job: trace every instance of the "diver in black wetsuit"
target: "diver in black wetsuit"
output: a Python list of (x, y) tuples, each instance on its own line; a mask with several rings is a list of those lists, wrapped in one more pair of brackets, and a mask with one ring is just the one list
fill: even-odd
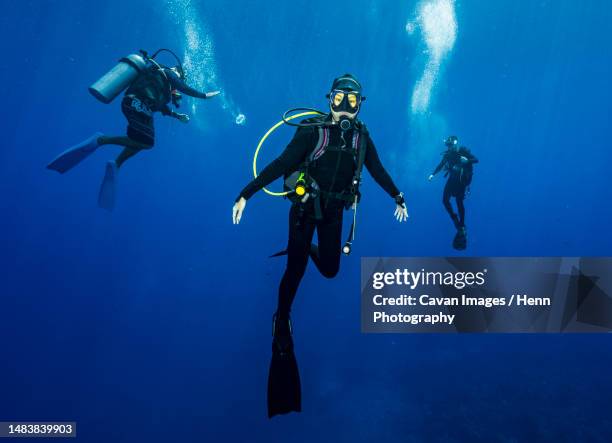
[[(448, 179), (444, 188), (443, 195), (443, 204), (450, 216), (457, 230), (457, 234), (452, 245), (457, 249), (465, 249), (467, 245), (467, 233), (465, 223), (465, 208), (464, 203), (467, 187), (471, 184), (473, 173), (473, 165), (479, 161), (466, 147), (458, 147), (458, 138), (455, 136), (449, 136), (445, 142), (447, 149), (443, 154), (443, 158), (428, 179), (431, 181), (437, 173), (444, 169)], [(455, 213), (451, 204), (451, 197), (455, 197), (458, 213), (458, 215)]]
[(102, 136), (98, 138), (98, 145), (118, 145), (126, 147), (115, 160), (118, 169), (128, 159), (144, 149), (151, 149), (154, 145), (155, 139), (153, 113), (159, 112), (163, 115), (173, 117), (184, 123), (189, 121), (189, 115), (175, 112), (168, 106), (171, 102), (176, 108), (180, 107), (182, 94), (197, 98), (204, 99), (218, 95), (219, 91), (205, 93), (192, 88), (185, 83), (183, 71), (177, 67), (170, 68), (161, 66), (155, 66), (140, 75), (128, 88), (121, 103), (122, 112), (128, 121), (127, 136)]
[[(354, 200), (353, 185), (358, 161), (358, 152), (364, 152), (363, 163), (375, 180), (394, 200), (396, 205), (395, 216), (400, 222), (406, 220), (408, 216), (403, 196), (382, 165), (375, 147), (364, 125), (356, 119), (362, 99), (360, 83), (351, 75), (346, 74), (334, 80), (329, 97), (331, 112), (325, 117), (305, 120), (281, 155), (264, 169), (260, 174), (240, 192), (233, 209), (233, 220), (235, 224), (240, 222), (247, 200), (264, 187), (283, 175), (287, 178), (293, 171), (303, 171), (311, 182), (310, 189), (316, 189), (316, 196), (312, 198), (312, 192), (294, 202), (289, 213), (289, 236), (287, 250), (287, 266), (279, 287), (278, 309), (274, 317), (273, 363), (270, 370), (268, 402), (269, 416), (281, 413), (300, 410), (299, 389), (299, 376), (295, 375), (290, 381), (276, 385), (274, 357), (289, 354), (291, 361), (285, 364), (291, 368), (285, 372), (298, 371), (294, 358), (289, 315), (294, 298), (310, 257), (321, 274), (327, 278), (335, 277), (340, 267), (343, 210), (351, 206)], [(311, 243), (316, 229), (318, 237), (318, 246)]]
[(142, 150), (151, 149), (155, 142), (154, 120), (153, 116), (155, 112), (175, 118), (184, 123), (189, 121), (189, 115), (176, 112), (169, 107), (171, 103), (178, 109), (183, 94), (193, 97), (203, 99), (214, 97), (221, 92), (217, 91), (205, 93), (188, 86), (185, 82), (185, 75), (181, 65), (171, 68), (155, 62), (152, 58), (147, 58), (147, 65), (128, 86), (121, 104), (122, 111), (128, 122), (127, 136), (107, 136), (98, 132), (88, 139), (62, 153), (46, 167), (63, 173), (74, 167), (102, 145), (116, 145), (125, 147), (115, 160), (107, 163), (105, 176), (100, 190), (98, 202), (99, 206), (112, 211), (115, 199), (115, 181), (118, 170), (126, 160), (132, 157)]

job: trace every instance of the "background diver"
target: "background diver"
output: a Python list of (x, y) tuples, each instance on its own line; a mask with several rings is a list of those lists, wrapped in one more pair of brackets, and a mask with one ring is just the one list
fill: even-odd
[[(329, 99), (330, 113), (302, 121), (293, 138), (282, 154), (266, 167), (260, 174), (241, 191), (233, 208), (233, 223), (239, 224), (248, 199), (271, 182), (284, 175), (287, 183), (294, 177), (307, 183), (308, 191), (303, 197), (294, 198), (289, 214), (289, 234), (287, 250), (277, 255), (287, 255), (287, 266), (279, 286), (278, 307), (273, 319), (273, 353), (268, 385), (268, 416), (302, 410), (299, 374), (293, 351), (292, 330), (290, 318), (291, 306), (310, 257), (322, 275), (327, 278), (335, 277), (340, 267), (343, 210), (351, 207), (357, 196), (361, 164), (365, 166), (379, 185), (395, 200), (395, 217), (401, 222), (406, 220), (408, 216), (404, 198), (382, 165), (375, 147), (364, 124), (357, 119), (363, 98), (361, 84), (349, 73), (333, 80)], [(316, 229), (318, 238), (318, 245), (311, 244)]]
[[(115, 160), (107, 162), (105, 174), (99, 193), (98, 202), (100, 207), (111, 211), (114, 207), (117, 171), (126, 160), (145, 149), (150, 149), (154, 146), (155, 136), (153, 114), (157, 112), (175, 118), (184, 123), (189, 121), (189, 115), (176, 112), (169, 107), (170, 102), (178, 109), (183, 95), (204, 99), (218, 95), (219, 91), (205, 93), (192, 88), (185, 83), (185, 74), (181, 62), (172, 51), (161, 49), (150, 58), (145, 51), (122, 58), (119, 64), (89, 88), (90, 92), (102, 102), (109, 103), (127, 88), (120, 106), (128, 123), (126, 136), (107, 136), (101, 133), (96, 133), (87, 139), (65, 151), (52, 161), (47, 168), (64, 174), (102, 146), (107, 145), (117, 145), (125, 147)], [(168, 67), (160, 64), (154, 59), (160, 51), (167, 51), (176, 58), (178, 64), (174, 67)]]
[[(465, 209), (464, 202), (467, 188), (470, 186), (473, 175), (473, 165), (479, 161), (466, 147), (458, 147), (458, 138), (455, 136), (449, 136), (445, 142), (447, 149), (443, 154), (443, 158), (428, 179), (431, 181), (438, 172), (445, 168), (445, 177), (448, 177), (443, 193), (443, 204), (446, 210), (449, 214), (457, 230), (453, 243), (455, 249), (462, 250), (467, 247), (467, 232), (465, 222)], [(458, 216), (454, 211), (450, 201), (451, 197), (455, 198), (458, 212)]]

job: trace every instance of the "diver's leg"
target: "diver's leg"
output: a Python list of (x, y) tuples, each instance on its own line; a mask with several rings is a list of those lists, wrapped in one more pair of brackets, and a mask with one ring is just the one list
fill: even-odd
[(326, 215), (324, 219), (321, 223), (317, 224), (318, 246), (312, 244), (310, 256), (321, 274), (327, 278), (332, 278), (336, 276), (339, 270), (341, 254), (341, 244), (343, 207), (331, 209)]
[(296, 204), (291, 207), (289, 218), (289, 239), (287, 253), (287, 266), (279, 287), (279, 294), (277, 315), (284, 318), (288, 317), (300, 282), (303, 276), (307, 266), (310, 249), (315, 227), (313, 222), (306, 217), (302, 220), (300, 220), (299, 208)]
[(300, 220), (299, 208), (294, 205), (290, 211), (289, 219), (290, 223), (287, 268), (280, 285), (278, 309), (273, 318), (272, 356), (269, 370), (267, 392), (268, 417), (291, 412), (301, 412), (301, 384), (299, 370), (294, 351), (294, 345), (292, 337), (292, 324), (290, 318), (290, 309), (300, 281), (305, 271), (308, 260), (308, 253), (314, 231), (314, 224), (306, 220)]
[(466, 188), (459, 186), (454, 194), (459, 214), (459, 225), (457, 228), (457, 233), (453, 241), (453, 247), (458, 250), (465, 250), (467, 246), (467, 233), (465, 225), (465, 210), (464, 203), (465, 193), (465, 189)]
[(464, 195), (458, 195), (456, 198), (456, 202), (458, 210), (459, 216), (459, 221), (460, 227), (465, 227), (465, 216)]
[(106, 137), (101, 137), (100, 144), (111, 144), (120, 145), (135, 150), (150, 149), (154, 146), (155, 140), (155, 133), (153, 113), (142, 101), (133, 96), (125, 96), (122, 102), (122, 111), (128, 123), (126, 136)]
[(116, 145), (131, 149), (132, 150), (137, 150), (148, 149), (152, 148), (152, 144), (146, 143), (140, 141), (134, 140), (127, 136), (102, 136), (98, 138), (98, 146), (109, 145)]
[(117, 167), (119, 167), (128, 159), (137, 154), (140, 150), (147, 149), (151, 149), (154, 145), (155, 136), (153, 114), (139, 99), (133, 96), (125, 96), (122, 102), (122, 111), (128, 123), (126, 136), (100, 136), (98, 139), (98, 145), (117, 145), (125, 148), (120, 154), (115, 161)]
[(104, 145), (110, 144), (124, 146), (125, 149), (119, 154), (115, 161), (117, 168), (121, 167), (124, 162), (135, 155), (140, 151), (146, 149), (150, 149), (154, 146), (155, 136), (153, 113), (138, 99), (132, 96), (125, 96), (122, 102), (122, 111), (128, 122), (127, 131), (127, 136), (114, 136), (110, 137), (106, 136), (100, 137), (99, 144)]
[(450, 201), (452, 193), (452, 186), (451, 179), (449, 179), (446, 184), (444, 188), (443, 195), (443, 204), (446, 210), (450, 216), (455, 226), (455, 227), (459, 228), (459, 220), (457, 216), (454, 211)]
[(130, 158), (137, 154), (140, 150), (140, 149), (125, 148), (122, 151), (116, 159), (115, 161), (117, 168), (120, 168), (123, 163)]

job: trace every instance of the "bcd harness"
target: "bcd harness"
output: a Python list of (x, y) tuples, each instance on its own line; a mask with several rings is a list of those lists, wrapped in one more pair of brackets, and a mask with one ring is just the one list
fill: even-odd
[[(314, 215), (315, 221), (323, 218), (322, 213), (321, 200), (327, 201), (333, 199), (342, 201), (346, 209), (354, 208), (353, 220), (348, 238), (342, 250), (346, 255), (350, 254), (352, 241), (354, 240), (356, 223), (357, 206), (360, 199), (359, 187), (361, 183), (361, 176), (367, 148), (368, 132), (364, 124), (360, 122), (355, 123), (350, 148), (334, 146), (330, 146), (330, 127), (324, 124), (323, 120), (318, 118), (309, 120), (315, 121), (320, 120), (322, 125), (317, 126), (318, 140), (315, 147), (296, 171), (285, 176), (285, 190), (291, 191), (286, 195), (293, 203), (300, 205), (303, 214), (303, 204), (308, 198), (313, 200)], [(310, 168), (314, 162), (327, 152), (351, 152), (355, 162), (355, 170), (350, 187), (340, 192), (322, 191), (310, 175)], [(296, 188), (302, 182), (307, 189), (308, 196), (296, 192)], [(338, 156), (334, 178), (337, 173), (340, 161)]]
[(465, 150), (464, 148), (460, 148), (460, 150), (451, 154), (453, 155), (448, 157), (445, 167), (445, 171), (444, 178), (456, 173), (460, 184), (466, 188), (466, 194), (469, 194), (473, 175), (473, 165), (470, 163), (462, 164), (460, 160), (461, 155), (466, 157), (470, 154), (469, 150)]

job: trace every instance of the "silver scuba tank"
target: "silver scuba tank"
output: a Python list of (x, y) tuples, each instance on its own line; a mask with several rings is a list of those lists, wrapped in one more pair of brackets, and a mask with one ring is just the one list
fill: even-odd
[(141, 54), (131, 54), (120, 59), (119, 63), (102, 77), (89, 87), (89, 92), (100, 101), (106, 104), (111, 103), (122, 91), (126, 89), (147, 66), (147, 61)]

